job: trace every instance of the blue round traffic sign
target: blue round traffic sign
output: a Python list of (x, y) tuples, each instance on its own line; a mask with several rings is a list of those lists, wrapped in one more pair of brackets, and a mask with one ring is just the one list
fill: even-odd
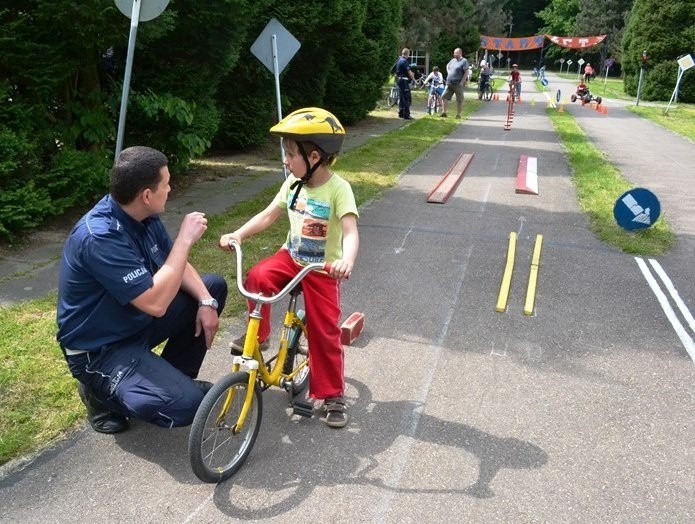
[(559, 88), (556, 93), (556, 101), (559, 102), (560, 102), (561, 96), (561, 91)]
[(660, 203), (655, 194), (644, 188), (636, 188), (628, 191), (621, 195), (617, 200), (614, 206), (614, 216), (619, 226), (627, 230), (637, 230), (649, 228), (657, 221), (660, 215)]
[(549, 82), (546, 78), (542, 78), (541, 80), (541, 84), (545, 87), (547, 87), (549, 83)]

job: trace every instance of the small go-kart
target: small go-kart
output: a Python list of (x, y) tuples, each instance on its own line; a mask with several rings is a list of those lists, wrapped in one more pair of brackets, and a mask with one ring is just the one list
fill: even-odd
[(574, 102), (577, 100), (583, 101), (583, 103), (587, 104), (594, 100), (599, 106), (602, 101), (602, 97), (592, 95), (590, 91), (586, 85), (580, 84), (577, 88), (576, 93), (573, 93), (570, 97), (571, 101)]

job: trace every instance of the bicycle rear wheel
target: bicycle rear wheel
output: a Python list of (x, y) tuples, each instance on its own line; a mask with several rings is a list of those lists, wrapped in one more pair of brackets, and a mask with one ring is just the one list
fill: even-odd
[[(288, 352), (283, 371), (284, 374), (289, 374), (301, 364), (308, 359), (308, 342), (300, 326), (296, 326), (291, 329), (288, 344)], [(291, 392), (292, 396), (296, 396), (305, 390), (309, 382), (309, 367), (307, 364), (293, 379)], [(302, 310), (298, 310), (297, 315), (302, 322), (306, 323), (305, 316), (305, 312)]]
[[(252, 449), (260, 429), (262, 414), (262, 395), (258, 384), (254, 384), (254, 391), (244, 425), (239, 432), (235, 432), (234, 428), (243, 405), (249, 385), (249, 374), (245, 372), (237, 372), (225, 376), (210, 389), (199, 406), (192, 424), (189, 439), (189, 457), (192, 469), (198, 478), (204, 482), (215, 483), (221, 482), (232, 476), (242, 465)], [(224, 406), (229, 398), (228, 408), (224, 411)]]
[(386, 100), (389, 107), (393, 107), (394, 105), (398, 104), (399, 100), (399, 90), (397, 86), (393, 86), (390, 90)]

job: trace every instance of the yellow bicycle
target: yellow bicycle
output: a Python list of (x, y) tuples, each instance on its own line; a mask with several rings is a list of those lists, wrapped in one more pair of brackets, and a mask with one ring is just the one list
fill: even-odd
[[(262, 392), (272, 386), (286, 389), (295, 414), (312, 417), (313, 405), (300, 395), (307, 387), (309, 379), (307, 332), (304, 310), (297, 309), (298, 297), (301, 293), (301, 281), (313, 270), (330, 270), (329, 264), (317, 263), (307, 265), (276, 295), (266, 297), (258, 293), (252, 293), (244, 289), (242, 275), (242, 252), (240, 244), (232, 240), (230, 246), (236, 254), (237, 284), (240, 293), (255, 304), (249, 318), (242, 355), (234, 358), (231, 372), (218, 381), (205, 396), (198, 409), (192, 423), (189, 439), (189, 457), (193, 471), (200, 480), (214, 483), (226, 480), (239, 470), (251, 451), (260, 429), (262, 414)], [(278, 353), (265, 362), (259, 347), (258, 334), (261, 318), (261, 305), (278, 302), (289, 294), (290, 297), (281, 332)]]

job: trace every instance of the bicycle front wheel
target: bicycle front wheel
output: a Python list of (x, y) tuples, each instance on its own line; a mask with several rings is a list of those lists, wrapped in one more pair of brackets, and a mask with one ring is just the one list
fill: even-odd
[(235, 426), (244, 403), (249, 386), (249, 374), (245, 372), (237, 372), (225, 376), (210, 389), (199, 406), (192, 424), (189, 439), (189, 457), (192, 468), (197, 477), (204, 482), (215, 483), (222, 482), (237, 472), (248, 456), (256, 440), (260, 427), (262, 415), (262, 394), (259, 386), (255, 383), (250, 406), (242, 428), (238, 431)]
[(489, 101), (492, 99), (492, 90), (489, 84), (485, 84), (483, 92), (483, 96), (484, 100)]

